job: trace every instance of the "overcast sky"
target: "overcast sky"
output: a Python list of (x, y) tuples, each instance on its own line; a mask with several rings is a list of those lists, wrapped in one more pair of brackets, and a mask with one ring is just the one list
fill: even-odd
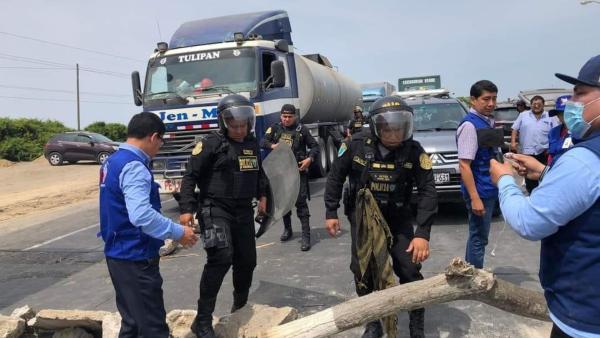
[[(47, 118), (63, 121), (68, 126), (76, 128), (75, 77), (74, 64), (79, 63), (82, 68), (80, 79), (82, 127), (99, 120), (126, 123), (131, 115), (142, 110), (133, 104), (129, 74), (134, 70), (143, 71), (148, 57), (159, 40), (169, 41), (171, 35), (182, 22), (210, 17), (282, 8), (289, 13), (294, 44), (303, 53), (318, 52), (327, 56), (338, 69), (358, 82), (388, 81), (396, 85), (399, 77), (440, 74), (443, 86), (458, 95), (467, 95), (471, 84), (479, 79), (490, 79), (498, 85), (500, 98), (514, 97), (523, 89), (557, 87), (566, 89), (570, 86), (553, 77), (555, 72), (576, 74), (583, 63), (592, 56), (600, 53), (600, 4), (579, 5), (579, 0), (453, 0), (370, 0), (319, 1), (279, 0), (231, 1), (119, 0), (90, 1), (60, 0), (0, 0), (0, 116)], [(87, 52), (18, 37), (14, 35), (95, 51)]]

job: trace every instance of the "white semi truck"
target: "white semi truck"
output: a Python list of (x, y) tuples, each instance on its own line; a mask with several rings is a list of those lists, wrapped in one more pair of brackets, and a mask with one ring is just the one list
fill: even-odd
[(278, 10), (205, 19), (184, 23), (174, 33), (169, 43), (159, 43), (150, 58), (142, 91), (139, 72), (132, 72), (132, 83), (135, 103), (146, 111), (154, 112), (163, 120), (167, 128), (166, 142), (152, 164), (155, 180), (160, 184), (162, 193), (177, 193), (191, 152), (197, 142), (209, 132), (218, 128), (216, 105), (221, 98), (232, 93), (244, 95), (254, 103), (257, 116), (255, 131), (258, 138), (262, 138), (267, 128), (279, 120), (279, 111), (283, 104), (290, 103), (296, 106), (301, 121), (318, 141), (321, 154), (311, 169), (312, 175), (324, 176), (337, 153), (336, 144), (339, 140), (345, 123), (352, 118), (352, 107), (361, 103), (361, 91), (359, 85), (335, 70), (326, 57), (319, 54), (305, 55), (297, 54), (292, 42), (290, 21), (286, 12)]

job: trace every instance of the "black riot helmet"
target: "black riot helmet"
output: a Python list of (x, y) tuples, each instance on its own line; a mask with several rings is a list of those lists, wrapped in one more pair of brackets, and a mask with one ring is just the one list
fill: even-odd
[(233, 123), (242, 123), (246, 121), (249, 135), (254, 129), (256, 116), (255, 117), (254, 105), (244, 96), (236, 94), (232, 94), (225, 97), (220, 100), (217, 107), (219, 128), (223, 134), (226, 134), (228, 127)]
[(413, 109), (403, 100), (399, 97), (395, 96), (386, 96), (375, 101), (371, 107), (369, 112), (370, 122), (370, 127), (372, 134), (378, 138), (385, 146), (392, 147), (398, 146), (402, 142), (407, 140), (412, 137), (413, 129)]

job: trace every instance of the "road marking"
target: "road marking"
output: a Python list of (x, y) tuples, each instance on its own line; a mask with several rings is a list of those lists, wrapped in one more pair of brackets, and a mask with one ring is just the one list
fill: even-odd
[(274, 244), (276, 243), (272, 242), (269, 242), (271, 243), (268, 243), (256, 246), (256, 250), (257, 249), (273, 245)]
[(83, 231), (88, 230), (92, 228), (100, 226), (99, 225), (99, 223), (95, 223), (97, 224), (90, 225), (86, 227), (73, 231), (64, 235), (59, 236), (49, 240), (43, 242), (32, 246), (22, 250), (23, 251), (29, 251), (48, 244), (52, 243), (70, 236)]

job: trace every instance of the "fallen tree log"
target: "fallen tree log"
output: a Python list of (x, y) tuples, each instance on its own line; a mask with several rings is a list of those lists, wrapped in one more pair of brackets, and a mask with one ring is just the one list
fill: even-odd
[(497, 278), (490, 272), (475, 268), (459, 258), (454, 258), (444, 273), (424, 280), (401, 285), (350, 300), (314, 314), (267, 330), (261, 333), (260, 337), (265, 338), (294, 337), (326, 337), (395, 313), (402, 310), (410, 310), (436, 304), (459, 300), (476, 300), (509, 312), (519, 315), (540, 320), (549, 321), (548, 312), (545, 299), (540, 292), (525, 289), (506, 281)]

